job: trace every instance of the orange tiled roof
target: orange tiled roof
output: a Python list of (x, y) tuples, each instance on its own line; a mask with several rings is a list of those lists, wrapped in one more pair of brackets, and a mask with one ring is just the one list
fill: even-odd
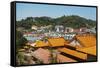
[(63, 46), (68, 43), (67, 42), (64, 38), (60, 37), (62, 38), (52, 38), (48, 39), (48, 42), (49, 46), (53, 47), (62, 46)]
[(33, 47), (43, 47), (48, 46), (47, 43), (46, 43), (42, 41), (37, 41), (35, 46)]
[(59, 63), (64, 62), (77, 62), (77, 61), (66, 56), (59, 54), (57, 54), (57, 60)]
[(47, 49), (40, 48), (36, 50), (31, 54), (34, 56), (38, 59), (42, 61), (44, 61), (42, 62), (46, 64), (50, 63), (49, 59), (51, 54), (48, 49)]
[(81, 44), (82, 45), (85, 47), (95, 46), (96, 44), (96, 38), (92, 35), (84, 35), (86, 36), (82, 35), (82, 36), (77, 35), (76, 38)]
[(67, 54), (70, 54), (71, 55), (79, 58), (85, 60), (87, 59), (87, 54), (81, 53), (82, 52), (77, 52), (77, 51), (66, 48), (59, 48), (58, 50), (61, 52), (63, 52)]
[(77, 48), (77, 50), (85, 53), (90, 54), (96, 56), (96, 46), (91, 46), (93, 47), (83, 48)]

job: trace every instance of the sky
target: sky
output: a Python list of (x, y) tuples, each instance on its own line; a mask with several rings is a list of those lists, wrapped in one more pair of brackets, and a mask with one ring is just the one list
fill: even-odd
[(54, 5), (42, 4), (38, 4), (24, 3), (16, 3), (16, 20), (26, 19), (24, 18), (29, 17), (37, 17), (46, 16), (50, 17), (55, 18), (65, 15), (67, 16), (72, 15), (76, 15), (89, 19), (96, 20), (96, 8), (94, 7), (84, 7), (80, 6), (82, 7), (78, 6), (70, 6), (58, 5)]

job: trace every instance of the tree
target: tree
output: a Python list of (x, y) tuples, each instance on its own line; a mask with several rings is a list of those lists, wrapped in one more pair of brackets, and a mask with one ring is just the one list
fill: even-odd
[(18, 49), (22, 48), (27, 42), (27, 40), (23, 37), (22, 33), (16, 30), (16, 51), (18, 51)]
[(90, 28), (96, 26), (96, 21), (95, 21), (88, 19), (75, 15), (65, 16), (66, 15), (56, 18), (52, 18), (44, 16), (40, 17), (33, 17), (35, 18), (31, 17), (27, 17), (26, 19), (23, 19), (19, 21), (17, 21), (16, 26), (19, 27), (23, 27), (27, 29), (31, 29), (32, 25), (35, 25), (40, 27), (41, 26), (45, 26), (50, 25), (54, 26), (52, 27), (53, 29), (55, 25), (62, 25), (66, 27), (70, 27), (75, 28), (85, 27)]

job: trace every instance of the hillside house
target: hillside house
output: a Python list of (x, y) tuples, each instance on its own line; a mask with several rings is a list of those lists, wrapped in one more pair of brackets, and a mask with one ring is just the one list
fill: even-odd
[(55, 27), (55, 31), (58, 32), (64, 32), (64, 27), (61, 25), (56, 25)]
[(70, 27), (66, 27), (65, 29), (65, 33), (68, 33), (73, 32), (74, 29)]
[(38, 29), (38, 27), (34, 25), (32, 25), (31, 29), (36, 30)]

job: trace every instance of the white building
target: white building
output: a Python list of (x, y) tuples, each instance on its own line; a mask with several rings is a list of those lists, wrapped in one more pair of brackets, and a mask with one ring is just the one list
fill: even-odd
[(69, 33), (74, 31), (73, 28), (70, 27), (66, 27), (65, 29), (65, 33)]
[(38, 29), (38, 27), (34, 25), (30, 28), (36, 30)]
[(56, 25), (55, 28), (56, 32), (64, 32), (64, 27), (61, 25)]
[(80, 27), (80, 32), (86, 32), (87, 28), (85, 27), (81, 28)]

